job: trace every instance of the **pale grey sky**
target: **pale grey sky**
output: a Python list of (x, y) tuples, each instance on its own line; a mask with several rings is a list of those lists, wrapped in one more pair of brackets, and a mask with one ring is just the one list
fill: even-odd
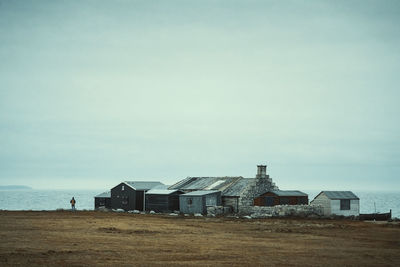
[(0, 184), (25, 184), (37, 188), (108, 188), (123, 180), (154, 179), (169, 184), (189, 176), (219, 176), (238, 175), (254, 178), (257, 164), (267, 163), (269, 173), (281, 189), (399, 190), (400, 186), (399, 72), (400, 68), (400, 1), (77, 1), (0, 1)]

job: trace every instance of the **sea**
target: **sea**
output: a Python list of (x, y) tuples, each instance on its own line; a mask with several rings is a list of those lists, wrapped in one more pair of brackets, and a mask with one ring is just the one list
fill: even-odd
[[(95, 196), (103, 192), (91, 190), (32, 190), (0, 190), (0, 210), (17, 210), (48, 211), (60, 209), (66, 210), (70, 209), (70, 201), (73, 196), (76, 201), (76, 210), (94, 210), (94, 196)], [(400, 218), (400, 191), (383, 192), (375, 191), (353, 191), (360, 199), (360, 213), (375, 213), (373, 212), (385, 213), (392, 209), (392, 217)], [(308, 193), (310, 202), (320, 191), (303, 190), (303, 192)]]

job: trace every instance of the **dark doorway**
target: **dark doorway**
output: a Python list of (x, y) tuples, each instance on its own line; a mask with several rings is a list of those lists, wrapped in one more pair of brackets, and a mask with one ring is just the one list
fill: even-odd
[(136, 191), (136, 205), (135, 209), (141, 211), (143, 211), (144, 197), (144, 191)]

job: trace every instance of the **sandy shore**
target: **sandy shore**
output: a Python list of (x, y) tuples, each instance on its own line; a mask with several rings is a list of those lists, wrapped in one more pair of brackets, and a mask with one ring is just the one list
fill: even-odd
[(400, 266), (400, 225), (396, 223), (377, 224), (365, 222), (341, 220), (273, 219), (253, 220), (226, 218), (171, 217), (164, 215), (137, 215), (121, 213), (93, 212), (69, 212), (65, 211), (45, 212), (14, 212), (0, 211), (0, 265), (18, 265), (31, 266), (38, 265), (71, 266), (94, 265), (116, 266), (127, 265), (195, 265), (204, 266), (227, 265), (248, 266), (252, 265), (287, 266)]

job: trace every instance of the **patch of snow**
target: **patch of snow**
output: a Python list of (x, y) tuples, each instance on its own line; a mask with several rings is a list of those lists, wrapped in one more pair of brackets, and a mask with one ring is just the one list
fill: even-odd
[(138, 214), (141, 212), (138, 210), (131, 210), (127, 212), (130, 212), (128, 213)]

